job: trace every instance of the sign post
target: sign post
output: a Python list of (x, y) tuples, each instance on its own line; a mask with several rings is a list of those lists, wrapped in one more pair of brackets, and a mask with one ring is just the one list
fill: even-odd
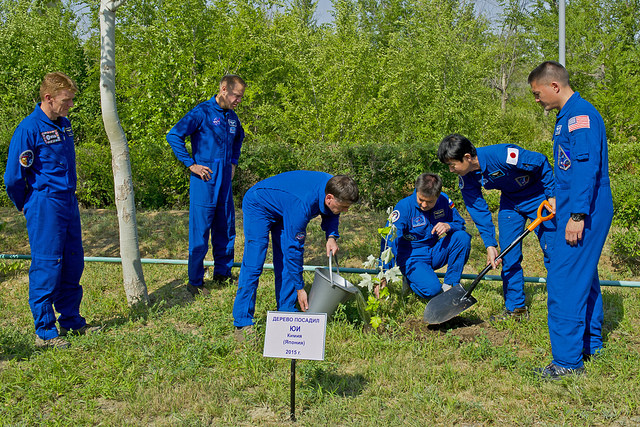
[(291, 360), (291, 402), (290, 419), (296, 422), (295, 411), (295, 372), (297, 359), (316, 360), (324, 360), (327, 317), (326, 313), (314, 313), (286, 312), (268, 311), (267, 317), (263, 357), (287, 358)]

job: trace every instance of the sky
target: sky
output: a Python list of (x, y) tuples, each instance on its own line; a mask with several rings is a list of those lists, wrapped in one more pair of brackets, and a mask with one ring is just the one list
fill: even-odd
[[(476, 10), (479, 14), (483, 14), (493, 20), (501, 10), (497, 0), (476, 0), (472, 2), (476, 3)], [(316, 17), (318, 24), (331, 22), (333, 18), (331, 14), (332, 8), (331, 0), (318, 0), (318, 5), (316, 11)]]

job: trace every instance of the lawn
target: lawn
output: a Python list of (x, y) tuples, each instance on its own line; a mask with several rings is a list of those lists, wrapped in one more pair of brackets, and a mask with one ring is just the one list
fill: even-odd
[[(119, 264), (87, 262), (82, 280), (85, 292), (81, 312), (91, 322), (105, 326), (100, 334), (71, 338), (72, 346), (68, 350), (42, 351), (35, 349), (32, 318), (28, 306), (28, 261), (0, 261), (0, 425), (167, 425), (276, 426), (289, 424), (290, 360), (262, 357), (266, 312), (275, 309), (272, 272), (265, 269), (260, 282), (256, 313), (257, 335), (244, 343), (234, 341), (231, 310), (235, 293), (234, 286), (215, 286), (208, 282), (212, 295), (192, 297), (186, 290), (187, 271), (184, 265), (144, 264), (144, 273), (151, 300), (149, 308), (132, 310), (127, 306)], [(375, 331), (363, 325), (353, 302), (346, 302), (327, 326), (325, 360), (297, 362), (296, 424), (313, 426), (448, 425), (640, 425), (640, 288), (603, 287), (605, 352), (586, 364), (588, 375), (552, 383), (542, 382), (531, 373), (533, 368), (545, 365), (551, 360), (546, 321), (546, 291), (543, 283), (528, 283), (526, 288), (531, 316), (529, 322), (492, 325), (485, 320), (502, 308), (501, 282), (483, 280), (473, 293), (479, 302), (454, 320), (439, 326), (428, 326), (421, 321), (425, 302), (411, 295), (402, 299), (399, 287), (392, 287), (391, 297), (382, 303), (383, 325)], [(137, 214), (142, 258), (187, 259), (187, 211), (158, 211)], [(384, 222), (385, 214), (356, 209), (342, 216), (341, 267), (362, 267), (362, 262), (379, 248), (375, 229)], [(85, 256), (119, 256), (116, 214), (111, 210), (82, 210)], [(4, 224), (0, 253), (29, 254), (24, 218), (14, 210), (1, 208), (0, 219)], [(309, 224), (306, 265), (326, 265), (319, 221)], [(525, 239), (525, 276), (545, 276), (541, 254), (533, 235)], [(601, 280), (640, 280), (612, 263), (607, 245), (601, 260)], [(464, 273), (474, 274), (482, 270), (485, 254), (477, 232), (471, 223), (472, 255)], [(240, 211), (235, 260), (241, 260), (243, 243)], [(344, 275), (354, 283), (359, 283), (359, 275)], [(305, 281), (311, 285), (314, 273), (306, 272)]]

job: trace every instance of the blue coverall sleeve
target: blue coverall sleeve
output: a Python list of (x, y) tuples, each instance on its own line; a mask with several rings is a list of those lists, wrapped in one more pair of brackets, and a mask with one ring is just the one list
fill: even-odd
[(171, 147), (176, 157), (188, 168), (194, 164), (195, 162), (186, 149), (186, 137), (191, 135), (199, 128), (202, 121), (202, 116), (199, 109), (194, 109), (187, 113), (169, 132), (165, 138)]
[[(598, 188), (597, 181), (597, 176), (600, 171), (601, 166), (598, 160), (602, 158), (601, 147), (598, 132), (592, 128), (581, 128), (569, 133), (570, 150), (572, 154), (572, 161), (571, 166), (574, 170), (572, 175), (580, 178), (572, 180), (571, 185), (571, 213), (582, 213), (587, 214), (590, 212), (590, 208), (594, 194), (594, 189)], [(598, 122), (597, 118), (590, 115), (590, 122), (594, 127)]]
[(339, 224), (339, 215), (330, 214), (328, 215), (321, 215), (321, 229), (325, 231), (326, 238), (333, 237), (337, 239), (339, 238), (339, 234), (338, 230)]
[(498, 243), (495, 236), (495, 227), (492, 221), (491, 213), (485, 200), (482, 195), (481, 188), (477, 185), (470, 185), (465, 182), (465, 186), (462, 190), (462, 195), (467, 209), (477, 228), (486, 247), (497, 247)]
[(520, 159), (518, 164), (519, 168), (525, 171), (535, 173), (536, 177), (543, 185), (545, 195), (547, 199), (555, 197), (555, 180), (552, 169), (546, 156), (542, 153), (521, 149)]
[(298, 240), (298, 236), (302, 233), (306, 233), (306, 228), (308, 220), (302, 212), (293, 216), (290, 220), (289, 226), (290, 228), (286, 251), (287, 256), (283, 257), (287, 267), (283, 272), (283, 283), (292, 283), (296, 291), (304, 288), (303, 272), (304, 250), (304, 240)]
[(241, 153), (241, 149), (242, 145), (245, 135), (244, 130), (241, 124), (240, 124), (235, 138), (234, 139), (232, 150), (231, 163), (237, 165)]
[[(8, 153), (7, 167), (4, 176), (4, 180), (7, 193), (10, 199), (19, 211), (23, 210), (29, 188), (26, 177), (27, 171), (34, 159), (35, 153), (35, 133), (24, 127), (19, 126), (14, 133), (11, 140)], [(30, 160), (27, 156), (22, 162), (20, 157), (31, 155)], [(28, 166), (22, 164), (28, 164)]]

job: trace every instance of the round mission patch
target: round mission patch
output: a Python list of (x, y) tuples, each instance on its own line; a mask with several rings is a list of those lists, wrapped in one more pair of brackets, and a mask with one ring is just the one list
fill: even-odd
[(34, 154), (32, 150), (25, 150), (25, 151), (21, 153), (19, 157), (19, 161), (20, 165), (26, 168), (30, 167), (33, 163), (34, 159)]

